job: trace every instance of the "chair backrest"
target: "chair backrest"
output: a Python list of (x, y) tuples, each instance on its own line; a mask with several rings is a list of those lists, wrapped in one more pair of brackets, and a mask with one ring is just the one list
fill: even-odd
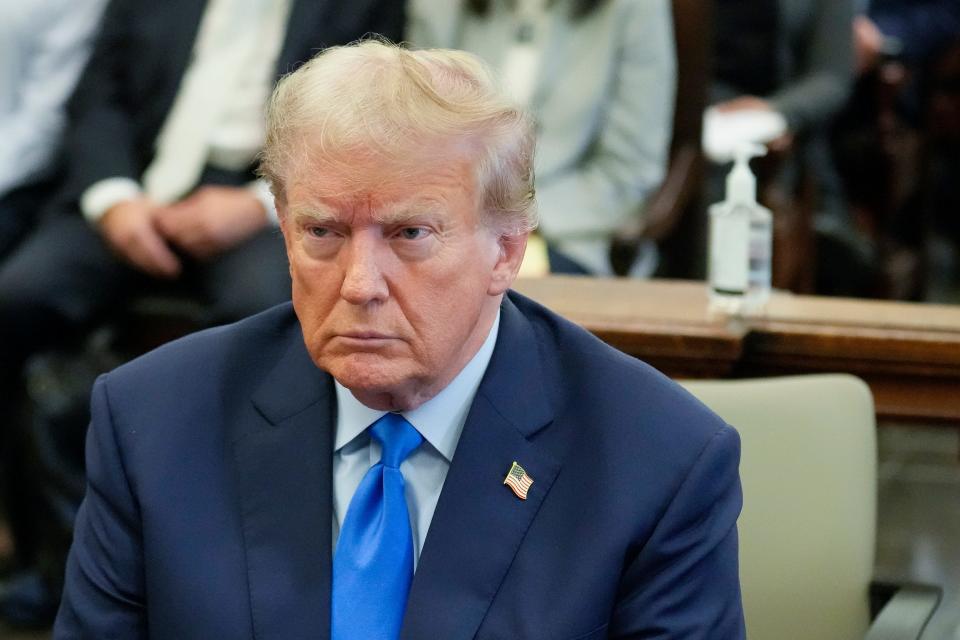
[(672, 8), (677, 64), (677, 84), (671, 149), (674, 153), (687, 143), (699, 149), (701, 138), (703, 115), (707, 99), (707, 90), (711, 77), (712, 37), (712, 22), (713, 2), (702, 0), (672, 0)]
[(742, 441), (741, 476), (745, 503), (739, 520), (741, 579), (748, 636), (752, 640), (847, 640), (863, 637), (869, 625), (868, 592), (874, 561), (877, 479), (875, 418), (872, 397), (865, 383), (851, 375), (830, 374), (767, 379), (683, 382), (685, 387), (739, 431)]

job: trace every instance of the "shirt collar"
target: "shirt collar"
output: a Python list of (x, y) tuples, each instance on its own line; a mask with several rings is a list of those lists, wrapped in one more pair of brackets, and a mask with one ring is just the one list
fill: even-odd
[[(401, 413), (449, 463), (452, 459), (469, 410), (492, 355), (498, 333), (500, 317), (499, 310), (488, 335), (478, 351), (455, 378), (435, 396), (413, 410)], [(386, 413), (366, 406), (359, 402), (347, 388), (335, 381), (338, 411), (334, 449), (338, 451), (359, 436), (374, 422)]]

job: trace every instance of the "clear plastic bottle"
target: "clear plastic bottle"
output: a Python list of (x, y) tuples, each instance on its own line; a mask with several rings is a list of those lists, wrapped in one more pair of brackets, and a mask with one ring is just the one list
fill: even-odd
[(710, 224), (709, 294), (711, 310), (733, 315), (741, 314), (749, 284), (749, 274), (747, 256), (749, 252), (749, 210), (741, 205), (724, 201), (713, 205), (709, 208)]
[(727, 177), (725, 200), (711, 206), (709, 210), (710, 224), (709, 286), (710, 304), (712, 310), (735, 315), (754, 313), (761, 309), (769, 298), (772, 257), (772, 213), (756, 202), (756, 180), (749, 168), (749, 159), (766, 153), (765, 147), (749, 144), (736, 149), (734, 165)]

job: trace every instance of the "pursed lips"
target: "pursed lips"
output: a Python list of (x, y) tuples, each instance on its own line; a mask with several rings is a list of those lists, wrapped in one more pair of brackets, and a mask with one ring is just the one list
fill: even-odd
[(336, 335), (339, 337), (364, 340), (373, 339), (393, 339), (395, 336), (373, 331), (351, 331), (338, 334)]
[(335, 342), (339, 342), (342, 348), (362, 350), (369, 349), (379, 349), (401, 339), (396, 336), (376, 331), (358, 331), (354, 330), (342, 333), (338, 333), (333, 336)]

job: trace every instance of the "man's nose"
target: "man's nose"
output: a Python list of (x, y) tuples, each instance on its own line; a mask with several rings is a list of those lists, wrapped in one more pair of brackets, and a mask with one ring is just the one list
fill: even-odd
[(344, 276), (341, 288), (341, 298), (352, 304), (362, 305), (374, 301), (382, 301), (388, 297), (388, 287), (383, 273), (382, 264), (384, 253), (377, 238), (362, 233), (352, 236), (343, 255), (344, 262)]

